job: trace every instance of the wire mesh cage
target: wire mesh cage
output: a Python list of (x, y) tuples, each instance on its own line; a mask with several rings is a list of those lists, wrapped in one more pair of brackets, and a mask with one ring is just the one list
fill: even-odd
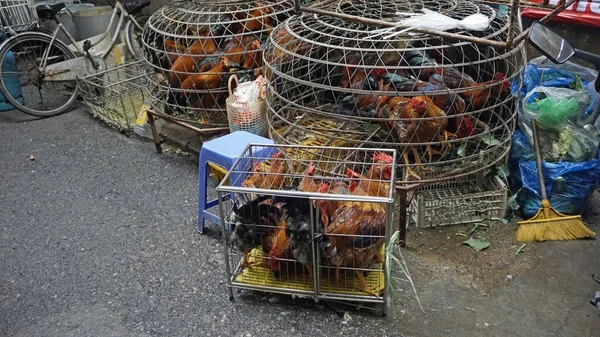
[(172, 1), (153, 14), (146, 24), (143, 35), (144, 56), (147, 62), (152, 65), (155, 73), (148, 77), (156, 86), (157, 90), (151, 92), (153, 104), (160, 107), (164, 113), (180, 118), (186, 121), (209, 127), (228, 126), (225, 102), (227, 95), (227, 78), (232, 74), (236, 74), (241, 82), (253, 79), (256, 75), (256, 69), (262, 66), (262, 58), (263, 44), (274, 27), (294, 13), (294, 0), (284, 0), (247, 1), (241, 0), (210, 1), (205, 0)]
[[(318, 138), (336, 142), (341, 146), (396, 148), (399, 154), (397, 183), (404, 186), (430, 183), (463, 175), (492, 166), (507, 154), (515, 124), (515, 101), (511, 93), (511, 85), (518, 89), (520, 82), (519, 73), (526, 64), (523, 43), (511, 49), (502, 49), (491, 45), (445, 39), (437, 36), (407, 31), (400, 33), (363, 22), (344, 20), (334, 16), (309, 13), (293, 17), (274, 29), (264, 54), (265, 73), (270, 85), (267, 97), (271, 137), (281, 144), (301, 144), (308, 138)], [(418, 1), (396, 0), (347, 0), (323, 5), (328, 11), (373, 19), (398, 22), (397, 12), (414, 13), (426, 8), (459, 20), (475, 13), (481, 13), (489, 19), (489, 27), (484, 31), (468, 31), (456, 29), (455, 33), (492, 40), (504, 41), (510, 26), (507, 6), (492, 6), (465, 0), (422, 0)]]
[(114, 68), (78, 79), (77, 81), (82, 99), (89, 109), (93, 116), (101, 120), (108, 125), (122, 132), (131, 132), (139, 115), (146, 101), (148, 83), (146, 73), (148, 69), (144, 61), (141, 60), (114, 67)]
[[(225, 251), (228, 287), (249, 289), (288, 294), (299, 294), (321, 299), (356, 301), (384, 303), (386, 289), (383, 265), (383, 250), (390, 237), (394, 195), (394, 171), (395, 150), (376, 151), (369, 149), (250, 144), (218, 187)], [(226, 222), (231, 225), (232, 233), (226, 234)]]
[(9, 29), (18, 32), (28, 30), (37, 23), (37, 15), (33, 9), (35, 6), (35, 0), (0, 0), (0, 18), (2, 26), (0, 30), (5, 30)]

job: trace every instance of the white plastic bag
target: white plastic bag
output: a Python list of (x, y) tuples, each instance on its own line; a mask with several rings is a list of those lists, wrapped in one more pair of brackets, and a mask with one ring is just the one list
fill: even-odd
[(400, 31), (392, 32), (398, 28), (394, 27), (379, 29), (374, 31), (372, 37), (383, 35), (390, 33), (382, 39), (388, 39), (414, 29), (430, 30), (445, 31), (455, 29), (459, 29), (475, 31), (486, 31), (489, 27), (490, 21), (488, 17), (480, 13), (470, 15), (461, 20), (458, 20), (436, 12), (423, 8), (422, 13), (403, 13), (397, 12), (396, 14), (400, 16), (409, 17), (399, 21), (396, 25), (398, 27), (409, 27)]
[(238, 84), (231, 94), (231, 104), (235, 107), (246, 107), (260, 100), (264, 99), (265, 93), (265, 80), (261, 75), (255, 80), (242, 83)]

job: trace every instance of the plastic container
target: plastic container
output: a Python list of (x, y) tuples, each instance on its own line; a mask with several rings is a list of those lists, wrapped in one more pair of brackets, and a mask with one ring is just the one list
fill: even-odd
[(485, 179), (482, 172), (475, 174), (428, 186), (416, 191), (409, 210), (412, 220), (420, 228), (424, 228), (477, 222), (487, 219), (499, 219), (505, 217), (507, 194), (508, 188), (499, 177), (495, 176), (490, 179)]
[[(15, 74), (8, 74), (12, 70), (16, 68), (16, 64), (14, 56), (12, 52), (9, 52), (6, 57), (5, 61), (2, 65), (3, 77), (6, 85), (9, 87), (9, 91), (12, 97), (15, 97), (19, 103), (23, 104), (22, 90), (21, 88), (19, 76)], [(14, 110), (14, 108), (11, 104), (7, 102), (4, 96), (0, 92), (0, 111)]]

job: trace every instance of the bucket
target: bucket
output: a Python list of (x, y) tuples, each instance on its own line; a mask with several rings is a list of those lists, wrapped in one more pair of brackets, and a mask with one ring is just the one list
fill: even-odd
[[(15, 58), (12, 52), (8, 52), (6, 57), (2, 65), (3, 78), (11, 96), (16, 98), (19, 103), (23, 104), (22, 90), (21, 87), (19, 75), (9, 73), (16, 69), (16, 63)], [(11, 104), (7, 102), (4, 96), (0, 92), (0, 111), (14, 110), (14, 108)]]
[[(73, 14), (72, 20), (77, 33), (75, 37), (77, 41), (83, 41), (97, 35), (103, 34), (110, 21), (111, 15), (112, 17), (113, 8), (109, 6), (102, 6), (96, 7), (82, 9)], [(118, 17), (116, 17), (111, 30), (111, 36), (114, 32), (118, 21)]]
[[(62, 23), (67, 32), (77, 41), (78, 35), (71, 14), (68, 13), (67, 10), (74, 14), (82, 10), (87, 9), (93, 8), (95, 6), (92, 4), (65, 4), (66, 8), (60, 11), (57, 15), (58, 20)], [(50, 20), (45, 21), (40, 24), (52, 31), (56, 30), (57, 25), (54, 21)], [(56, 37), (66, 44), (70, 46), (71, 42), (61, 30)], [(47, 2), (46, 3), (52, 4), (55, 2)], [(43, 4), (45, 3), (39, 3), (36, 5)]]

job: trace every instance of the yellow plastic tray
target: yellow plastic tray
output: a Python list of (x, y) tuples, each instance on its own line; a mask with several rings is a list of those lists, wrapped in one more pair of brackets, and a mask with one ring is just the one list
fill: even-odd
[[(313, 291), (313, 280), (309, 279), (305, 273), (301, 273), (294, 275), (287, 275), (285, 279), (277, 278), (270, 269), (259, 266), (254, 266), (250, 268), (244, 268), (241, 273), (236, 276), (235, 282), (244, 284), (284, 289), (308, 291)], [(354, 273), (346, 272), (341, 273), (338, 285), (332, 284), (327, 273), (328, 267), (321, 271), (321, 283), (320, 292), (325, 293), (364, 296), (374, 296), (360, 290), (360, 284)], [(380, 266), (377, 270), (370, 271), (365, 277), (365, 281), (368, 287), (376, 293), (382, 294), (385, 283), (384, 274)], [(249, 258), (250, 263), (260, 261), (263, 255), (261, 247), (253, 249), (250, 253)], [(302, 271), (304, 269), (298, 268)]]

